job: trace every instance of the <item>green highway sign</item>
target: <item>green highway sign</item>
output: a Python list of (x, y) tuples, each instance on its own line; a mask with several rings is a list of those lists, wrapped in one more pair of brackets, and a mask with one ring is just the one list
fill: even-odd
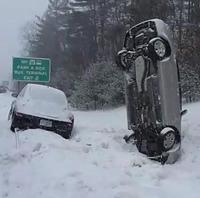
[(14, 57), (13, 60), (13, 80), (22, 81), (41, 82), (49, 82), (50, 80), (51, 62), (51, 60), (50, 59), (40, 58), (26, 58)]

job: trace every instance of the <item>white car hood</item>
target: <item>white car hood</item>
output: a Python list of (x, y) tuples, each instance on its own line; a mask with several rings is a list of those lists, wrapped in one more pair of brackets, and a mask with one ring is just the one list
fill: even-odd
[(71, 122), (72, 121), (68, 118), (71, 114), (67, 109), (67, 107), (62, 106), (55, 103), (51, 103), (42, 101), (22, 100), (20, 100), (16, 102), (16, 110), (17, 112), (29, 115), (31, 115), (44, 118), (56, 120), (67, 122)]

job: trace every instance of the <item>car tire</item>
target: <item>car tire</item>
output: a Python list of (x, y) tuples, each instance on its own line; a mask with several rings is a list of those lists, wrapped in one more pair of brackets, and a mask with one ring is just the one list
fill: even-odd
[(168, 151), (174, 147), (174, 146), (177, 142), (177, 134), (175, 130), (170, 127), (168, 127), (164, 128), (161, 132), (161, 142), (163, 151)]

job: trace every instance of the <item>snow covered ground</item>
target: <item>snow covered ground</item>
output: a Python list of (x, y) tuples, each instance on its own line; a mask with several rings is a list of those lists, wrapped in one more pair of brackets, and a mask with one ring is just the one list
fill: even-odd
[(125, 108), (120, 108), (108, 111), (84, 112), (74, 112), (75, 116), (75, 127), (73, 136), (71, 140), (66, 140), (54, 133), (41, 130), (29, 130), (19, 133), (19, 144), (16, 144), (15, 136), (9, 129), (9, 123), (7, 120), (7, 116), (12, 98), (9, 94), (0, 94), (0, 124), (1, 128), (0, 133), (0, 198), (103, 198), (172, 198), (176, 197), (187, 198), (200, 198), (200, 117), (200, 103), (187, 105), (189, 112), (183, 119), (183, 130), (182, 157), (176, 164), (161, 166), (158, 162), (151, 161), (137, 151), (135, 147), (125, 144), (122, 137), (128, 133), (126, 123), (126, 115)]

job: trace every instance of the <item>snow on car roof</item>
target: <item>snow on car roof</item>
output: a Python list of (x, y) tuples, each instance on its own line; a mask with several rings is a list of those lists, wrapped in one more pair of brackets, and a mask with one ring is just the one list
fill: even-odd
[(34, 84), (27, 84), (27, 89), (29, 97), (36, 100), (45, 100), (47, 102), (54, 102), (58, 103), (63, 104), (67, 103), (67, 100), (65, 95), (64, 92), (55, 88), (44, 85)]
[(48, 90), (50, 92), (54, 92), (60, 94), (64, 94), (64, 92), (60, 90), (46, 85), (34, 84), (29, 83), (28, 85), (27, 83), (27, 87), (31, 90), (39, 90), (37, 91), (42, 90), (40, 91)]

